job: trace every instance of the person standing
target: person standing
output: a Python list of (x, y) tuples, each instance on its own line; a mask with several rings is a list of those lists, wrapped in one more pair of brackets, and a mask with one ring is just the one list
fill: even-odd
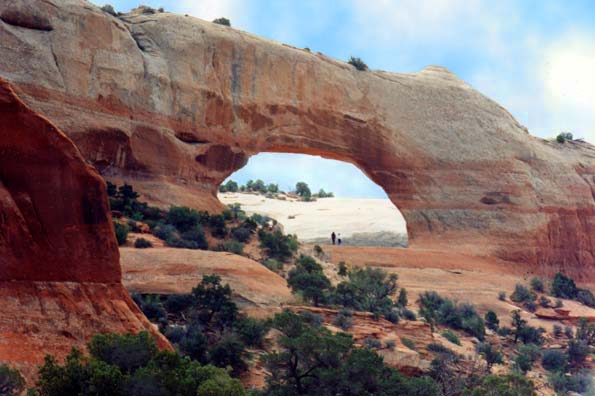
[(335, 235), (334, 230), (331, 235), (332, 246), (333, 245), (335, 245), (336, 239), (336, 233)]
[(341, 234), (338, 234), (337, 243), (339, 245), (341, 245), (342, 241), (340, 235)]

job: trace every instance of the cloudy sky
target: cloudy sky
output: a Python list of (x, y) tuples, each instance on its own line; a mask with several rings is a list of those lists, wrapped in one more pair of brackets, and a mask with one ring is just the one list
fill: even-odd
[[(429, 65), (442, 65), (505, 107), (536, 136), (553, 137), (560, 131), (568, 131), (595, 143), (595, 16), (595, 2), (588, 0), (549, 1), (517, 0), (268, 0), (185, 0), (171, 1), (145, 0), (144, 4), (209, 20), (223, 16), (230, 19), (234, 27), (298, 47), (307, 47), (339, 59), (346, 59), (352, 55), (362, 57), (371, 68), (399, 72), (415, 72)], [(303, 179), (317, 189), (321, 186), (342, 196), (383, 196), (383, 192), (353, 166), (305, 156), (284, 154), (261, 154), (252, 158), (247, 166), (234, 175), (234, 179), (241, 181), (258, 178), (278, 182), (285, 187)], [(126, 11), (138, 5), (138, 0), (110, 0), (117, 11)], [(281, 160), (286, 166), (278, 167)]]

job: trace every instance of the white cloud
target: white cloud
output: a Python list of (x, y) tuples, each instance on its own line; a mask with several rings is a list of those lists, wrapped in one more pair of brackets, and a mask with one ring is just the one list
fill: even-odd
[(595, 38), (579, 33), (572, 33), (559, 39), (546, 49), (540, 72), (540, 76), (543, 86), (543, 97), (547, 111), (552, 115), (552, 125), (558, 130), (565, 130), (573, 132), (576, 137), (583, 137), (595, 143)]

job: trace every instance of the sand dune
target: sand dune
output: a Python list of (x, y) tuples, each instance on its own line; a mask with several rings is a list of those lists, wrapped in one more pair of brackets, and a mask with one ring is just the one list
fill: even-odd
[(226, 204), (239, 203), (248, 214), (256, 213), (265, 214), (276, 219), (283, 225), (285, 232), (292, 234), (296, 234), (301, 241), (317, 243), (327, 243), (333, 231), (341, 236), (345, 244), (349, 245), (372, 246), (403, 246), (407, 244), (405, 219), (389, 199), (349, 198), (326, 198), (311, 202), (271, 199), (258, 195), (242, 193), (224, 193), (219, 195), (219, 199)]

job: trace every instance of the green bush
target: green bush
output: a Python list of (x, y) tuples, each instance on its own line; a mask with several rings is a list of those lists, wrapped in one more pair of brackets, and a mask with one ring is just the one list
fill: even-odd
[(216, 250), (228, 252), (239, 255), (242, 255), (243, 253), (244, 244), (241, 243), (236, 241), (227, 241), (223, 243), (218, 245)]
[(504, 291), (500, 291), (498, 294), (498, 299), (501, 301), (506, 301), (506, 293)]
[(401, 337), (401, 342), (408, 348), (412, 350), (416, 350), (416, 345), (414, 341), (408, 338)]
[(122, 245), (126, 244), (129, 230), (127, 226), (123, 224), (115, 222), (114, 221), (114, 226), (116, 238), (118, 245), (122, 246)]
[(554, 337), (558, 338), (562, 336), (563, 330), (562, 326), (558, 324), (554, 324), (553, 327), (553, 333)]
[(5, 396), (17, 396), (21, 394), (25, 387), (25, 382), (19, 371), (11, 368), (4, 364), (0, 364), (0, 395)]
[(539, 299), (539, 305), (542, 307), (547, 308), (551, 306), (551, 302), (547, 297), (543, 296), (542, 295)]
[(338, 275), (341, 276), (347, 276), (348, 273), (346, 264), (344, 261), (340, 261), (338, 265)]
[(310, 301), (316, 306), (325, 301), (327, 297), (327, 293), (331, 286), (329, 279), (324, 274), (322, 268), (312, 257), (301, 255), (296, 262), (296, 267), (288, 273), (287, 283), (294, 292), (299, 292), (305, 300)]
[(533, 344), (522, 344), (518, 349), (518, 353), (514, 359), (514, 368), (524, 374), (531, 370), (534, 364), (541, 355), (539, 347)]
[(359, 71), (364, 71), (368, 70), (368, 67), (362, 59), (358, 57), (355, 57), (351, 56), (348, 61), (347, 63), (353, 66)]
[(167, 214), (166, 219), (167, 223), (173, 225), (178, 231), (183, 232), (189, 231), (198, 225), (200, 218), (199, 214), (196, 210), (186, 207), (172, 206), (169, 210)]
[(427, 346), (427, 350), (434, 353), (439, 354), (453, 355), (455, 354), (452, 350), (441, 344), (437, 343), (429, 343)]
[(571, 141), (575, 138), (573, 138), (573, 134), (568, 132), (560, 132), (562, 133), (558, 134), (556, 138), (557, 142), (561, 143), (565, 143), (567, 141)]
[[(88, 346), (91, 356), (85, 356), (79, 351), (73, 348), (64, 365), (59, 365), (53, 357), (47, 355), (44, 365), (40, 368), (37, 387), (32, 393), (45, 396), (88, 395), (132, 396), (165, 395), (190, 396), (203, 395), (225, 395), (242, 396), (246, 394), (240, 382), (230, 377), (224, 369), (218, 369), (212, 366), (202, 366), (198, 362), (182, 357), (176, 353), (164, 351), (158, 352), (154, 341), (148, 333), (142, 332), (136, 335), (119, 335), (111, 334), (94, 336)], [(214, 389), (224, 393), (204, 393)], [(218, 387), (212, 388), (213, 382)]]
[(489, 375), (481, 379), (479, 384), (475, 385), (468, 394), (470, 396), (535, 396), (535, 389), (532, 381), (520, 375), (514, 374), (509, 374), (504, 376)]
[(578, 289), (574, 281), (570, 278), (566, 276), (561, 273), (557, 273), (555, 276), (551, 286), (552, 288), (551, 292), (554, 297), (569, 299), (575, 299), (578, 293)]
[(567, 356), (559, 350), (548, 350), (543, 353), (542, 358), (542, 364), (543, 368), (549, 371), (561, 371), (565, 370), (567, 362)]
[(364, 340), (364, 344), (365, 348), (367, 348), (371, 350), (376, 350), (382, 348), (382, 344), (380, 340), (379, 340), (375, 338), (369, 337)]
[(176, 229), (173, 225), (160, 223), (161, 224), (156, 225), (151, 231), (153, 235), (164, 241), (166, 241), (172, 237), (176, 233)]
[(239, 338), (233, 334), (226, 334), (216, 344), (209, 348), (208, 355), (209, 363), (218, 367), (224, 368), (231, 367), (236, 376), (243, 372), (248, 368), (244, 360), (245, 346)]
[(397, 305), (400, 307), (405, 308), (408, 304), (407, 292), (405, 288), (401, 288), (399, 293), (397, 301)]
[(238, 183), (232, 180), (228, 180), (225, 184), (223, 184), (219, 187), (219, 191), (222, 192), (237, 192), (238, 190)]
[(221, 18), (217, 18), (212, 21), (213, 23), (225, 26), (231, 27), (231, 23), (229, 19), (228, 18), (220, 17)]
[(577, 339), (573, 339), (568, 342), (568, 360), (569, 364), (573, 367), (578, 368), (583, 366), (587, 357), (591, 351), (589, 345), (583, 340)]
[(193, 243), (191, 245), (196, 247), (189, 247), (191, 248), (204, 250), (208, 249), (208, 242), (205, 235), (203, 228), (199, 225), (195, 225), (194, 227), (184, 232), (180, 235), (183, 240)]
[(284, 235), (279, 231), (275, 231), (271, 233), (260, 229), (258, 235), (259, 236), (261, 248), (263, 248), (269, 257), (281, 261), (285, 261), (291, 258), (298, 248), (297, 239), (288, 235)]
[(348, 280), (339, 283), (334, 292), (332, 298), (333, 302), (342, 306), (360, 311), (365, 311), (370, 312), (378, 316), (382, 315), (386, 316), (392, 313), (393, 303), (392, 299), (397, 289), (397, 280), (398, 278), (396, 274), (389, 274), (378, 268), (367, 267), (365, 268), (358, 268), (352, 271), (348, 275)]
[(261, 320), (247, 317), (243, 318), (236, 323), (236, 329), (241, 339), (246, 345), (256, 347), (261, 347), (263, 343), (264, 339), (270, 328), (270, 324), (268, 320)]
[(461, 343), (458, 337), (455, 333), (450, 330), (448, 330), (444, 332), (443, 331), (442, 336), (452, 343), (460, 346), (462, 344)]
[(274, 259), (268, 259), (264, 261), (263, 265), (273, 272), (278, 272), (282, 271), (284, 266), (283, 263), (278, 261)]
[(544, 292), (544, 284), (542, 279), (537, 277), (533, 277), (530, 282), (531, 287), (534, 291), (539, 292)]
[(250, 239), (251, 235), (251, 230), (242, 226), (240, 226), (233, 229), (232, 228), (231, 234), (233, 238), (237, 241), (242, 243), (246, 243)]
[(343, 330), (346, 331), (350, 329), (352, 327), (353, 323), (353, 313), (351, 310), (347, 309), (341, 309), (338, 313), (333, 321), (334, 325), (339, 327)]
[(406, 308), (401, 310), (401, 314), (404, 319), (412, 321), (417, 320), (417, 318), (416, 314), (412, 311)]
[(296, 185), (295, 190), (296, 194), (303, 198), (308, 199), (310, 198), (312, 194), (310, 189), (307, 183), (303, 182), (297, 182)]
[(485, 360), (487, 365), (487, 369), (489, 372), (494, 364), (503, 364), (503, 357), (502, 353), (494, 349), (494, 348), (491, 344), (486, 342), (481, 343), (477, 344), (476, 349), (478, 354), (482, 356)]
[(484, 318), (486, 327), (493, 331), (497, 331), (499, 327), (499, 320), (495, 312), (490, 310), (485, 314)]
[(211, 230), (211, 234), (216, 238), (225, 238), (227, 234), (227, 230), (224, 216), (220, 214), (218, 215), (210, 215), (208, 223)]
[(536, 297), (535, 293), (531, 291), (526, 287), (524, 285), (516, 283), (514, 292), (510, 295), (510, 299), (514, 302), (530, 302), (535, 301)]
[(592, 308), (595, 307), (595, 297), (591, 291), (583, 289), (579, 289), (577, 293), (576, 300), (581, 303), (587, 306)]
[(134, 247), (137, 248), (149, 248), (153, 247), (152, 243), (148, 240), (144, 238), (138, 238), (135, 240)]

